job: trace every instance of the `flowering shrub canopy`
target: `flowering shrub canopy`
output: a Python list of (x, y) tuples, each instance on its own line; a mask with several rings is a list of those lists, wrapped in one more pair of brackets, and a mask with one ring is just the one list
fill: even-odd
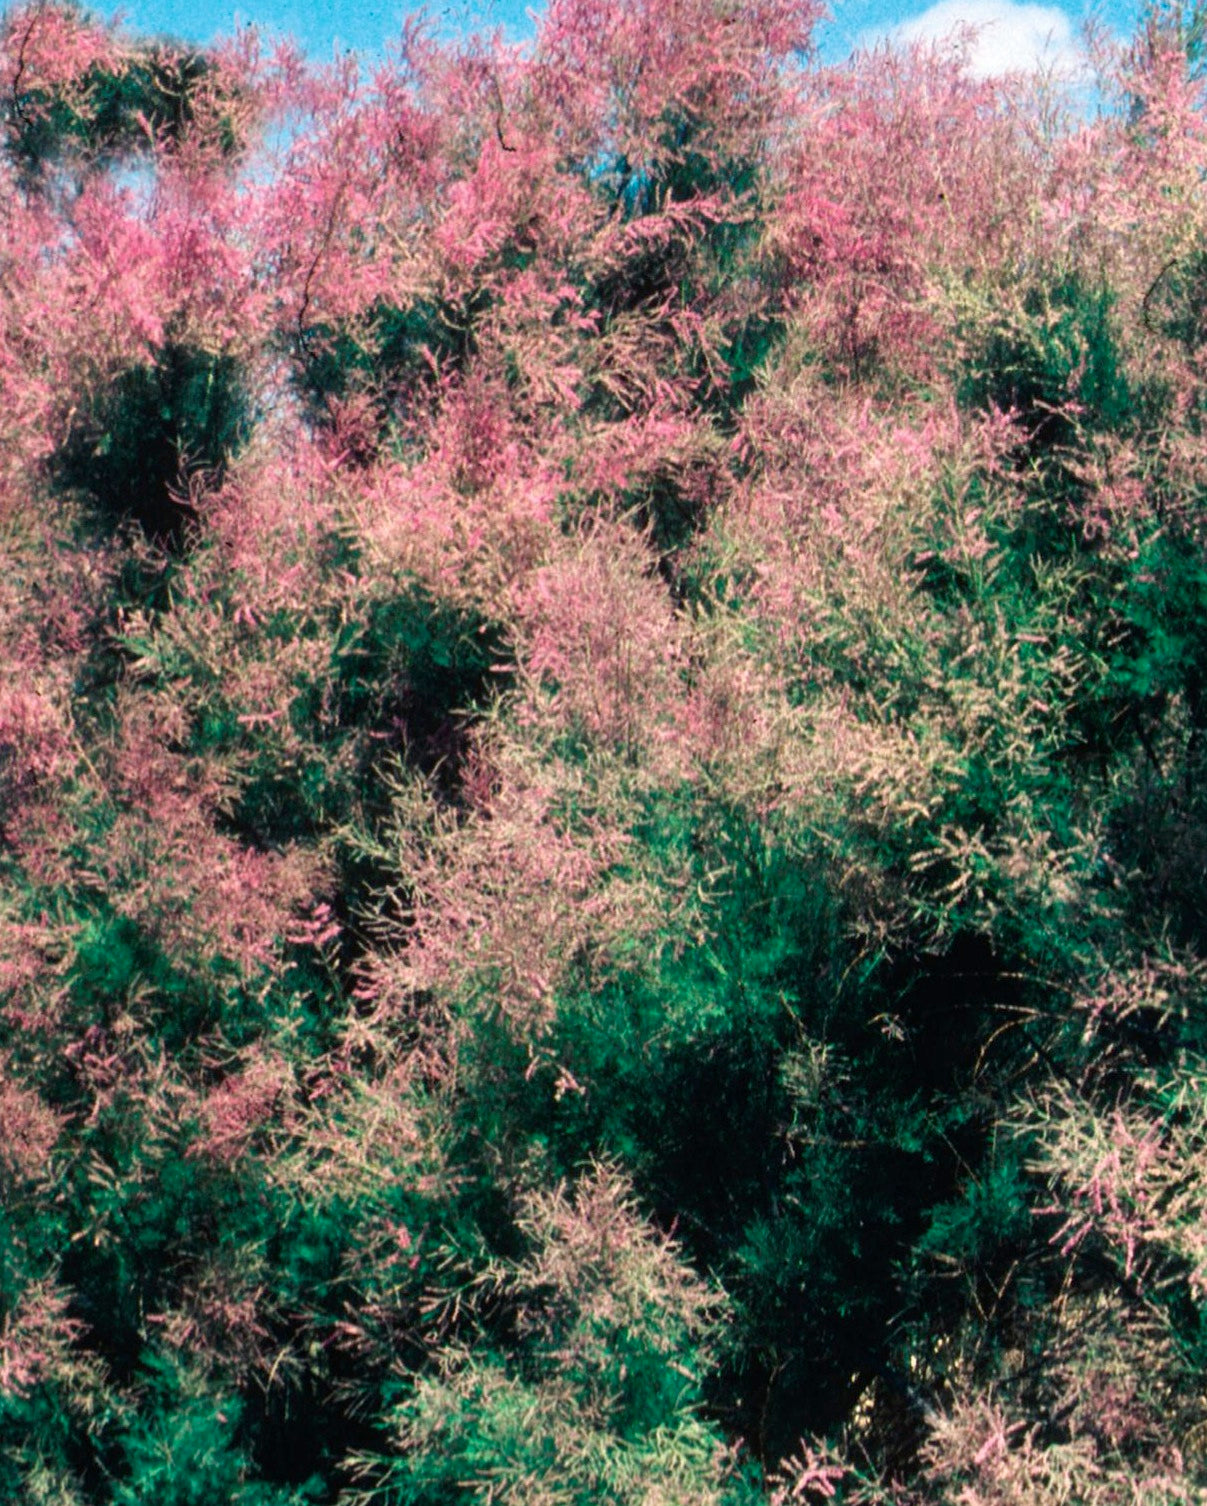
[(829, 69), (811, 59), (812, 0), (553, 0), (525, 48), (407, 28), (383, 64), (315, 66), (250, 34), (204, 51), (134, 38), (59, 0), (11, 7), (0, 29), (0, 1500), (68, 1506), (596, 1506), (773, 1506), (830, 1500), (922, 1506), (1116, 1506), (1207, 1495), (1207, 155), (1201, 14), (1158, 6), (1127, 49), (1098, 56), (1100, 107), (1090, 120), (1023, 78), (975, 81), (948, 52), (877, 52)]

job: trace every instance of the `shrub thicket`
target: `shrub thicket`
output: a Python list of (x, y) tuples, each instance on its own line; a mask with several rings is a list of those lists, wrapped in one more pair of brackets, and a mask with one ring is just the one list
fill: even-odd
[(446, 1506), (458, 1503), (1084, 1503), (1201, 1500), (1206, 1429), (1207, 613), (1203, 360), (1206, 139), (1198, 16), (1154, 10), (1130, 48), (1100, 59), (1100, 113), (1066, 119), (1026, 79), (975, 81), (955, 53), (879, 52), (827, 70), (809, 59), (814, 0), (553, 0), (530, 46), (437, 42), (418, 25), (370, 78), (351, 59), (322, 70), (246, 36), (200, 53), (138, 42), (56, 0), (11, 9), (0, 51), (0, 1498), (65, 1506)]

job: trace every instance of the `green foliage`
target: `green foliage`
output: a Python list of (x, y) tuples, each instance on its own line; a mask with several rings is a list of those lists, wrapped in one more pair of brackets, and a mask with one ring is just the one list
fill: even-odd
[(363, 1456), (358, 1471), (372, 1483), (358, 1499), (384, 1504), (489, 1501), (500, 1491), (534, 1501), (638, 1503), (653, 1490), (670, 1502), (736, 1502), (750, 1498), (740, 1481), (729, 1476), (716, 1434), (697, 1418), (699, 1348), (715, 1298), (681, 1263), (670, 1243), (643, 1225), (616, 1171), (604, 1166), (582, 1176), (572, 1200), (562, 1188), (529, 1196), (519, 1219), (532, 1251), (523, 1261), (498, 1261), (485, 1279), (504, 1302), (515, 1305), (517, 1329), (508, 1355), (445, 1349), (437, 1374), (418, 1377), (412, 1392), (392, 1415), (398, 1450), (392, 1458)]
[[(53, 166), (83, 164), (90, 167), (147, 153), (156, 147), (178, 147), (196, 118), (198, 98), (214, 87), (214, 63), (203, 53), (161, 43), (125, 53), (114, 50), (109, 58), (90, 64), (81, 75), (58, 89), (22, 79), (23, 70), (18, 68), (14, 87), (8, 91), (2, 117), (6, 151), (28, 185), (42, 184)], [(217, 133), (221, 151), (230, 155), (239, 145), (233, 114), (228, 108)], [(64, 14), (72, 15), (73, 7), (63, 6)]]
[(322, 424), (329, 420), (332, 403), (358, 392), (368, 392), (373, 401), (379, 425), (379, 438), (384, 438), (392, 425), (407, 429), (412, 411), (445, 382), (463, 372), (476, 347), (475, 325), (490, 306), (489, 294), (474, 294), (461, 301), (420, 299), (404, 307), (378, 301), (355, 327), (309, 326), (297, 333), (301, 359), (295, 369), (295, 378), (313, 421)]
[(318, 670), (296, 674), (289, 685), (286, 715), (280, 725), (246, 726), (238, 701), (209, 693), (193, 728), (192, 745), (198, 753), (217, 753), (234, 760), (240, 770), (240, 795), (229, 819), (233, 828), (264, 845), (316, 838), (357, 819), (372, 820), (372, 773), (386, 757), (403, 756), (434, 777), (451, 797), (457, 790), (465, 730), (496, 689), (502, 639), (497, 626), (433, 600), (422, 588), (412, 587), (394, 596), (360, 601), (351, 621), (282, 613), (267, 621), (241, 649), (250, 662), (274, 655), (284, 644), (322, 644)]
[(178, 545), (195, 514), (190, 498), (190, 481), (196, 477), (211, 485), (219, 483), (230, 460), (247, 438), (251, 415), (239, 365), (233, 357), (169, 343), (159, 351), (153, 363), (130, 367), (98, 391), (52, 463), (61, 484), (86, 490), (109, 518), (134, 518), (152, 541)]
[(321, 1500), (325, 1492), (320, 1480), (292, 1489), (259, 1481), (238, 1439), (242, 1405), (238, 1397), (218, 1389), (175, 1356), (151, 1352), (143, 1357), (138, 1395), (138, 1414), (119, 1441), (125, 1468), (114, 1484), (113, 1506), (142, 1506), (153, 1501), (175, 1506), (215, 1506), (222, 1501), (235, 1506), (299, 1506), (308, 1501)]
[(1027, 458), (1034, 461), (1070, 449), (1079, 433), (1124, 432), (1135, 413), (1135, 399), (1128, 382), (1120, 347), (1113, 292), (1103, 283), (1089, 283), (1075, 271), (1008, 292), (1004, 308), (980, 314), (966, 335), (966, 363), (956, 386), (961, 401), (973, 407), (1016, 414), (1025, 436)]
[(477, 710), (483, 709), (495, 688), (504, 689), (508, 678), (502, 673), (504, 640), (499, 626), (476, 614), (459, 611), (417, 586), (396, 596), (369, 603), (363, 630), (341, 664), (345, 703), (340, 715), (350, 725), (385, 729), (400, 722), (405, 728), (405, 750), (426, 773), (437, 775), (448, 761), (455, 766), (444, 770), (445, 778), (456, 779), (457, 732)]
[(919, 1256), (967, 1269), (990, 1269), (999, 1247), (1016, 1248), (1025, 1244), (1031, 1224), (1030, 1189), (1017, 1142), (1006, 1142), (994, 1148), (979, 1175), (968, 1180), (959, 1198), (930, 1209), (930, 1225), (915, 1243), (915, 1250)]

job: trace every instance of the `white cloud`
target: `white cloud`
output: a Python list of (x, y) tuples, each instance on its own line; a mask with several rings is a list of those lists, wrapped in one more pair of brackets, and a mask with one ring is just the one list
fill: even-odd
[(1084, 72), (1085, 62), (1068, 15), (1059, 7), (1002, 0), (939, 0), (917, 17), (865, 41), (886, 40), (899, 45), (920, 42), (957, 45), (964, 51), (972, 77), (985, 78), (1016, 72), (1049, 71), (1070, 79)]

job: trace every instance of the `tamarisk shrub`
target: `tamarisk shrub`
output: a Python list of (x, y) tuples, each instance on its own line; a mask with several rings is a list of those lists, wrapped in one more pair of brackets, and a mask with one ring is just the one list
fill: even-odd
[(389, 1506), (482, 1502), (1184, 1503), (1204, 1494), (1203, 772), (1205, 667), (1201, 16), (1159, 7), (1115, 56), (1099, 49), (1101, 108), (1089, 121), (1026, 80), (973, 80), (953, 51), (882, 51), (823, 68), (810, 57), (813, 0), (554, 0), (523, 47), (408, 25), (380, 62), (315, 65), (250, 33), (204, 49), (145, 42), (57, 0), (35, 0), (0, 25), (0, 1498), (17, 1502)]

